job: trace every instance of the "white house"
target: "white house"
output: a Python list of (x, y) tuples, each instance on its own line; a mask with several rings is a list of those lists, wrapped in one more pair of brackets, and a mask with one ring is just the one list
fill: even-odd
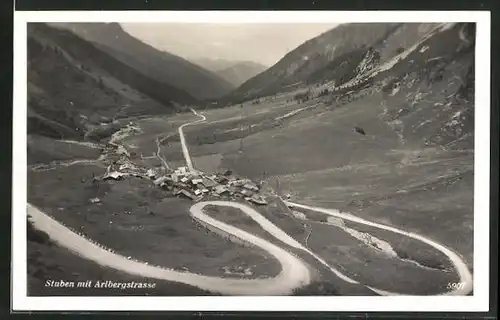
[(153, 169), (149, 169), (146, 174), (149, 178), (155, 178), (156, 174), (156, 173)]
[(201, 184), (203, 183), (203, 179), (199, 178), (195, 178), (197, 179), (194, 179), (191, 181), (193, 185)]
[(256, 185), (249, 183), (247, 183), (243, 185), (244, 188), (249, 190), (257, 192), (259, 189)]

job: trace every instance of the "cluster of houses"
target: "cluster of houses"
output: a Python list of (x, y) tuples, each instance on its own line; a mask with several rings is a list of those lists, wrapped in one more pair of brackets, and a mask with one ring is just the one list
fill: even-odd
[(124, 178), (129, 176), (133, 176), (142, 178), (147, 177), (152, 178), (155, 174), (152, 169), (146, 170), (136, 165), (125, 157), (121, 157), (120, 159), (116, 161), (111, 165), (108, 166), (106, 172), (101, 179), (104, 180), (120, 180)]
[(227, 172), (223, 174), (215, 174), (209, 175), (202, 172), (191, 172), (185, 167), (179, 167), (171, 173), (163, 175), (159, 177), (153, 177), (154, 184), (164, 189), (172, 191), (174, 195), (188, 198), (195, 201), (198, 201), (206, 197), (235, 198), (240, 198), (261, 205), (267, 204), (266, 200), (259, 194), (260, 188), (258, 185), (247, 179), (238, 179)]
[(199, 201), (205, 198), (211, 198), (232, 199), (237, 198), (244, 199), (253, 203), (263, 205), (268, 203), (263, 196), (259, 194), (260, 187), (248, 179), (239, 179), (235, 177), (228, 171), (218, 174), (209, 175), (205, 173), (197, 171), (193, 172), (189, 171), (187, 167), (182, 166), (167, 173), (152, 169), (144, 169), (132, 163), (126, 156), (121, 158), (112, 165), (109, 165), (106, 172), (101, 178), (103, 180), (120, 180), (126, 177), (133, 176), (153, 180), (154, 184), (162, 189), (170, 191), (176, 196), (188, 198), (194, 201)]

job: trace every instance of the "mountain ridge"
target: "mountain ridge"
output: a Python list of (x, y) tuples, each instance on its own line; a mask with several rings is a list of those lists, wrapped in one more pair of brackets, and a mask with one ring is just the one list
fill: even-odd
[(97, 43), (102, 50), (107, 51), (110, 55), (134, 68), (140, 72), (149, 76), (159, 81), (179, 88), (189, 93), (200, 100), (207, 99), (216, 98), (228, 93), (234, 88), (230, 83), (211, 72), (183, 58), (162, 50), (157, 49), (126, 32), (118, 23), (51, 23), (51, 25), (58, 28), (67, 29), (89, 41)]
[(29, 23), (28, 29), (28, 133), (39, 134), (61, 139), (81, 139), (104, 119), (118, 118), (146, 114), (166, 114), (176, 112), (179, 104), (197, 103), (197, 100), (184, 91), (156, 81), (147, 77), (110, 56), (91, 43), (66, 30), (54, 28), (42, 23)]
[[(293, 50), (287, 53), (282, 59), (265, 71), (246, 81), (227, 97), (241, 100), (273, 93), (285, 87), (298, 83), (307, 83), (311, 75), (326, 67), (340, 56), (347, 55), (354, 51), (361, 50), (366, 50), (371, 47), (382, 48), (381, 61), (385, 61), (395, 54), (397, 49), (402, 46), (407, 46), (414, 43), (422, 36), (438, 24), (378, 23), (351, 23), (340, 25), (313, 38), (306, 41)], [(400, 36), (408, 34), (408, 37)]]
[(225, 79), (236, 87), (240, 85), (244, 82), (262, 72), (268, 68), (263, 65), (259, 64), (252, 61), (242, 61), (236, 63), (233, 65), (226, 68), (215, 71), (219, 76)]

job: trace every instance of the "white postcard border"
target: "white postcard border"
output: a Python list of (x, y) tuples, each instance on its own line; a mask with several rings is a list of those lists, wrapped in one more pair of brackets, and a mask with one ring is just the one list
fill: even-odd
[[(352, 311), (489, 311), (489, 238), (490, 118), (490, 12), (486, 11), (110, 11), (16, 11), (14, 15), (14, 61), (13, 138), (12, 243), (12, 272), (11, 279), (13, 311), (44, 311), (99, 310), (106, 311), (133, 310), (210, 311)], [(324, 297), (131, 297), (27, 297), (26, 234), (27, 177), (26, 171), (27, 155), (26, 143), (27, 135), (27, 53), (26, 26), (28, 22), (172, 22), (199, 23), (326, 23), (363, 22), (477, 22), (475, 93), (474, 219), (474, 296), (441, 296), (349, 297), (344, 296)]]

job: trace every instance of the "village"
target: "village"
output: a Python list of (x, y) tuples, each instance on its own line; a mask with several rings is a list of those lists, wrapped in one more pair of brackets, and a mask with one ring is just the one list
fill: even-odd
[(121, 153), (120, 158), (108, 166), (106, 173), (99, 179), (106, 180), (121, 180), (129, 176), (133, 176), (152, 180), (155, 186), (171, 192), (175, 196), (183, 197), (197, 202), (206, 199), (212, 199), (219, 198), (224, 200), (235, 199), (242, 199), (258, 205), (264, 205), (268, 203), (260, 192), (260, 185), (248, 179), (241, 179), (232, 174), (230, 170), (214, 174), (208, 174), (197, 170), (191, 171), (185, 166), (181, 166), (175, 169), (164, 168), (158, 169), (146, 169), (138, 166), (129, 160), (129, 155), (126, 153)]

